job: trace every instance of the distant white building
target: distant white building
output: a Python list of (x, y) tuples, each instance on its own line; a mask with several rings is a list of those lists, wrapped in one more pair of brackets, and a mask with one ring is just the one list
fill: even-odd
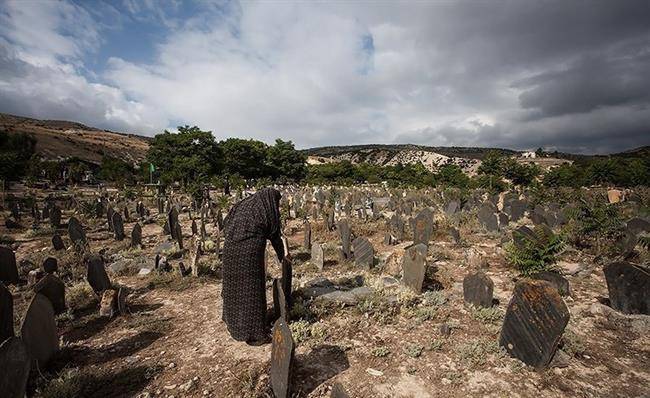
[(536, 153), (533, 151), (528, 151), (530, 152), (525, 152), (521, 154), (522, 159), (523, 158), (530, 159), (535, 159), (536, 157)]

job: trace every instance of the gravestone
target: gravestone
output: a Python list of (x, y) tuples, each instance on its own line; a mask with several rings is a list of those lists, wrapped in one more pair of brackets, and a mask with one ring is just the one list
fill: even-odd
[(508, 226), (509, 220), (507, 214), (501, 212), (497, 214), (498, 220), (499, 228), (503, 229)]
[(647, 221), (641, 218), (634, 218), (627, 222), (626, 227), (627, 231), (631, 234), (635, 236), (643, 232), (650, 232), (650, 222)]
[(320, 271), (322, 271), (324, 266), (324, 253), (322, 245), (319, 243), (315, 243), (312, 245), (311, 252), (311, 263)]
[(282, 287), (282, 283), (280, 279), (274, 277), (273, 282), (273, 293), (274, 315), (275, 319), (283, 318), (283, 319), (288, 322), (289, 310), (286, 300), (286, 296)]
[(330, 398), (349, 398), (349, 396), (342, 385), (343, 384), (341, 384), (337, 382), (332, 387), (331, 393), (330, 394)]
[(604, 266), (604, 272), (610, 297), (611, 306), (615, 309), (625, 314), (641, 314), (650, 315), (650, 271), (646, 268), (631, 263), (623, 262), (615, 262)]
[(18, 283), (19, 279), (18, 272), (15, 255), (12, 249), (4, 246), (0, 246), (0, 282), (3, 282), (7, 284), (14, 284)]
[(517, 249), (521, 250), (525, 249), (527, 244), (535, 244), (538, 240), (537, 236), (533, 230), (526, 226), (521, 226), (512, 232), (513, 243)]
[(570, 316), (568, 309), (555, 288), (549, 283), (545, 281), (526, 281), (517, 282), (505, 315), (500, 335), (499, 343), (510, 355), (535, 368), (543, 368), (547, 366), (554, 355)]
[(358, 237), (352, 242), (354, 253), (354, 260), (356, 266), (361, 267), (365, 269), (369, 269), (373, 266), (374, 262), (374, 249), (372, 245), (367, 238), (363, 237)]
[[(286, 303), (289, 309), (292, 307), (292, 264), (287, 258), (283, 259), (281, 264), (282, 272), (281, 281)], [(289, 253), (286, 250), (285, 253)]]
[(131, 233), (131, 247), (138, 248), (142, 247), (142, 228), (139, 223), (135, 223)]
[(451, 234), (452, 239), (456, 245), (458, 245), (462, 242), (461, 241), (460, 233), (457, 228), (451, 227), (449, 229), (450, 236)]
[(194, 236), (198, 234), (198, 227), (196, 221), (197, 220), (192, 220), (191, 226), (192, 236)]
[(521, 219), (524, 215), (526, 208), (526, 203), (522, 200), (520, 200), (516, 199), (511, 202), (509, 208), (509, 215), (511, 219), (511, 221), (515, 222)]
[(61, 211), (55, 204), (50, 211), (49, 214), (50, 224), (52, 228), (57, 229), (60, 227), (61, 223)]
[(43, 368), (55, 352), (59, 351), (59, 341), (53, 308), (50, 300), (41, 294), (36, 294), (31, 301), (23, 319), (21, 327), (21, 338), (23, 339), (32, 362), (36, 362), (39, 368)]
[(291, 379), (294, 355), (294, 343), (291, 332), (286, 322), (283, 318), (279, 318), (275, 322), (272, 335), (272, 348), (270, 370), (270, 382), (275, 398), (289, 398), (291, 391)]
[(492, 306), (493, 300), (493, 292), (494, 284), (490, 277), (480, 270), (478, 272), (467, 275), (463, 281), (463, 296), (466, 303), (473, 305), (476, 307), (483, 307), (488, 308)]
[(125, 237), (125, 235), (123, 219), (119, 212), (114, 212), (112, 218), (112, 222), (114, 235), (114, 239), (118, 241), (122, 241)]
[(123, 211), (124, 215), (124, 221), (127, 221), (127, 223), (130, 219), (130, 213), (128, 208), (128, 204), (129, 203), (125, 204)]
[(121, 286), (123, 287), (119, 287), (117, 294), (117, 308), (120, 314), (123, 315), (127, 315), (128, 313), (127, 299), (129, 292), (129, 291), (128, 287)]
[(542, 206), (538, 205), (534, 208), (534, 209), (530, 216), (531, 219), (534, 225), (539, 225), (548, 223), (547, 222), (546, 213)]
[(544, 280), (550, 283), (557, 289), (559, 294), (564, 297), (570, 295), (570, 288), (569, 281), (557, 272), (546, 271), (542, 271), (534, 275), (533, 278), (539, 280)]
[(49, 257), (44, 260), (44, 261), (42, 265), (42, 268), (44, 272), (49, 273), (53, 273), (58, 271), (58, 263), (56, 259), (57, 258)]
[(351, 259), (352, 256), (351, 251), (351, 241), (350, 243), (351, 235), (351, 231), (347, 220), (341, 220), (338, 224), (338, 230), (342, 245), (342, 254), (344, 259), (347, 260)]
[(30, 370), (30, 360), (27, 348), (21, 338), (16, 337), (12, 337), (0, 343), (0, 369), (3, 369), (0, 373), (0, 390), (3, 398), (24, 398), (26, 395), (26, 387)]
[(111, 283), (109, 278), (106, 272), (103, 259), (97, 255), (93, 255), (88, 259), (87, 266), (87, 278), (88, 282), (97, 295), (99, 295), (104, 291), (111, 288)]
[(70, 238), (74, 244), (78, 248), (87, 248), (87, 241), (85, 233), (83, 227), (79, 221), (74, 217), (70, 217), (68, 224), (68, 233)]
[(415, 218), (413, 221), (413, 244), (416, 245), (421, 243), (428, 246), (430, 240), (433, 234), (433, 215), (429, 209), (423, 209)]
[(115, 316), (117, 312), (117, 291), (113, 289), (108, 289), (103, 292), (102, 297), (100, 303), (100, 310), (99, 315), (103, 317), (111, 318)]
[(427, 246), (421, 242), (420, 244), (414, 245), (407, 248), (404, 253), (402, 266), (403, 272), (403, 276), (402, 280), (403, 284), (419, 294), (422, 290), (426, 269)]
[(54, 250), (57, 251), (65, 249), (65, 246), (63, 241), (60, 235), (55, 233), (52, 238), (52, 245)]
[(45, 219), (50, 217), (50, 207), (49, 203), (46, 202), (43, 209), (42, 214), (42, 218)]
[(34, 292), (41, 294), (49, 299), (54, 311), (55, 315), (61, 314), (66, 311), (65, 290), (65, 285), (59, 278), (52, 274), (47, 274), (37, 282), (33, 287)]
[(14, 336), (14, 332), (13, 303), (13, 297), (11, 293), (5, 285), (0, 281), (0, 341), (3, 341), (10, 337)]
[(170, 234), (173, 239), (176, 239), (176, 234), (178, 231), (179, 222), (178, 221), (178, 211), (175, 206), (172, 206), (168, 213), (168, 215), (167, 220)]
[(102, 202), (100, 201), (102, 200), (97, 200), (95, 204), (95, 217), (97, 218), (101, 218), (104, 212), (104, 207)]
[(311, 249), (312, 244), (311, 241), (311, 225), (309, 222), (305, 222), (305, 227), (303, 243), (303, 247), (306, 251), (307, 250)]
[(495, 210), (492, 205), (488, 204), (484, 204), (480, 209), (478, 215), (479, 222), (485, 227), (488, 231), (493, 232), (498, 230), (498, 221), (497, 216)]
[(183, 245), (183, 236), (181, 226), (180, 224), (177, 220), (174, 226), (174, 230), (172, 234), (172, 237), (177, 241), (180, 250), (183, 250), (184, 246)]
[(112, 232), (113, 230), (113, 216), (115, 212), (113, 208), (110, 206), (108, 206), (106, 211), (107, 219), (108, 230)]

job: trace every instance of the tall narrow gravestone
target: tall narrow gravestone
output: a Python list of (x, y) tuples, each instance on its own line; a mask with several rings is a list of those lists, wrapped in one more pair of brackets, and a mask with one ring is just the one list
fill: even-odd
[(104, 291), (111, 288), (111, 283), (106, 272), (103, 259), (99, 256), (95, 255), (88, 258), (87, 271), (87, 279), (90, 285), (96, 294), (100, 295)]
[(87, 248), (87, 241), (83, 226), (81, 224), (75, 217), (70, 217), (68, 224), (68, 233), (70, 238), (76, 247), (81, 248)]
[(427, 246), (422, 243), (408, 247), (404, 254), (402, 267), (403, 269), (403, 284), (417, 293), (421, 293), (426, 270), (426, 266)]
[(0, 341), (3, 341), (10, 337), (14, 336), (14, 332), (13, 303), (13, 297), (11, 293), (1, 281), (0, 283)]
[(344, 259), (347, 260), (351, 259), (352, 254), (351, 253), (351, 231), (347, 220), (340, 220), (337, 226), (342, 245), (342, 254)]
[(119, 212), (114, 212), (112, 218), (112, 222), (114, 235), (114, 239), (118, 241), (122, 241), (125, 237), (124, 224), (123, 219)]
[(27, 349), (22, 339), (15, 337), (11, 337), (0, 344), (0, 382), (0, 393), (3, 398), (25, 398), (25, 391), (30, 369), (30, 361)]
[(274, 278), (273, 283), (273, 297), (274, 311), (275, 319), (283, 318), (286, 321), (288, 321), (289, 308), (287, 306), (286, 297), (282, 285), (281, 280), (277, 278)]
[(270, 369), (270, 382), (275, 398), (289, 398), (291, 390), (291, 378), (294, 353), (294, 342), (289, 328), (285, 320), (280, 317), (275, 323), (273, 328), (271, 360)]
[(463, 291), (464, 301), (469, 304), (479, 307), (484, 307), (488, 308), (492, 306), (494, 284), (490, 277), (480, 270), (478, 272), (467, 275), (463, 281)]
[(366, 269), (370, 269), (373, 265), (374, 261), (374, 249), (371, 243), (365, 237), (360, 237), (355, 239), (353, 243), (354, 257), (356, 266)]
[(314, 243), (311, 248), (311, 263), (320, 271), (322, 271), (324, 266), (324, 253), (322, 245), (319, 243)]
[(307, 250), (311, 249), (312, 242), (311, 241), (311, 224), (308, 222), (306, 222), (305, 225), (303, 248)]
[(42, 294), (49, 299), (53, 307), (55, 314), (60, 314), (66, 311), (65, 294), (65, 285), (59, 278), (52, 274), (47, 274), (36, 283), (33, 288), (34, 292)]
[(25, 343), (31, 360), (37, 362), (41, 369), (59, 349), (59, 342), (54, 315), (54, 310), (49, 300), (44, 295), (36, 294), (30, 303), (22, 323), (21, 330), (21, 337)]
[(631, 263), (621, 262), (615, 262), (605, 266), (604, 271), (609, 293), (611, 305), (614, 309), (626, 314), (643, 314), (650, 315), (650, 272), (646, 269)]
[(412, 223), (413, 233), (413, 241), (414, 245), (420, 244), (424, 244), (428, 246), (430, 240), (433, 234), (433, 215), (429, 209), (424, 209), (414, 218)]
[(568, 309), (556, 289), (548, 281), (523, 281), (516, 284), (513, 295), (505, 315), (500, 335), (499, 343), (510, 355), (535, 368), (542, 368), (547, 366), (553, 357), (570, 316)]
[(135, 223), (131, 233), (131, 247), (136, 248), (140, 248), (142, 245), (142, 228), (139, 223)]
[(57, 251), (64, 249), (65, 249), (65, 246), (63, 241), (60, 235), (56, 233), (55, 233), (52, 238), (52, 245), (54, 250)]
[(0, 281), (9, 284), (13, 284), (18, 283), (19, 280), (18, 273), (14, 251), (9, 248), (4, 246), (0, 246)]

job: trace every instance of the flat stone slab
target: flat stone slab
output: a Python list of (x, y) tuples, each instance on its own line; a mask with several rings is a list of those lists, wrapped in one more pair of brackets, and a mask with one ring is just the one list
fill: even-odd
[(21, 328), (21, 336), (26, 346), (32, 361), (38, 362), (40, 367), (46, 365), (49, 360), (59, 349), (59, 341), (55, 319), (53, 306), (48, 298), (41, 294), (36, 294), (31, 301), (23, 320)]
[(11, 337), (0, 344), (0, 382), (0, 395), (4, 398), (25, 398), (25, 391), (30, 369), (30, 358), (26, 347), (22, 339), (15, 337)]
[(270, 370), (270, 381), (273, 392), (276, 398), (289, 398), (291, 391), (291, 377), (293, 368), (294, 352), (294, 342), (292, 336), (291, 331), (283, 318), (279, 318), (274, 324), (272, 336), (272, 346)]
[(646, 268), (630, 263), (624, 262), (616, 262), (604, 266), (604, 272), (608, 288), (610, 301), (613, 308), (625, 314), (641, 314), (650, 315), (650, 271)]
[(403, 284), (417, 293), (421, 293), (426, 271), (426, 267), (427, 245), (420, 243), (406, 249), (403, 258), (402, 268), (403, 270), (403, 276), (402, 280)]
[(344, 291), (336, 291), (319, 296), (315, 298), (314, 302), (334, 303), (339, 304), (348, 305), (352, 306), (357, 304), (360, 300), (370, 296), (375, 293), (372, 289), (368, 287), (362, 286), (350, 290)]

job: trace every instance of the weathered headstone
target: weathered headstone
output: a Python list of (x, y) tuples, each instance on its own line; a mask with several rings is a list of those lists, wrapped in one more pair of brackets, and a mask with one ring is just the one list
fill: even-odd
[(351, 259), (352, 254), (351, 253), (351, 231), (347, 220), (341, 220), (338, 224), (338, 232), (341, 240), (342, 246), (342, 254), (344, 259), (347, 260)]
[(0, 341), (3, 341), (8, 338), (14, 336), (14, 331), (13, 302), (13, 297), (11, 293), (5, 285), (0, 281)]
[(333, 385), (330, 395), (330, 398), (349, 398), (349, 396), (342, 385), (338, 382)]
[(102, 258), (97, 255), (93, 255), (88, 259), (87, 268), (87, 279), (90, 285), (96, 294), (100, 295), (104, 291), (111, 288), (111, 283), (109, 278), (106, 272), (104, 262)]
[(33, 287), (33, 291), (36, 293), (40, 293), (49, 299), (52, 305), (55, 315), (61, 314), (66, 311), (65, 290), (65, 285), (59, 278), (52, 274), (47, 274), (37, 282)]
[(168, 213), (167, 221), (168, 223), (169, 231), (171, 235), (172, 238), (176, 239), (176, 232), (177, 234), (179, 224), (178, 217), (179, 216), (178, 211), (175, 206), (172, 206)]
[(58, 234), (54, 234), (52, 238), (52, 245), (54, 250), (57, 251), (65, 249), (65, 246), (63, 241), (60, 235)]
[(53, 273), (58, 271), (58, 261), (55, 259), (57, 258), (49, 257), (44, 260), (44, 261), (42, 265), (42, 268), (44, 272), (49, 273)]
[(303, 244), (303, 248), (307, 250), (311, 249), (311, 244), (312, 246), (311, 239), (311, 225), (309, 222), (305, 222), (305, 226)]
[(372, 267), (374, 263), (374, 249), (372, 245), (367, 238), (363, 237), (358, 237), (352, 242), (354, 253), (354, 257), (355, 265), (363, 268), (368, 269)]
[(282, 275), (281, 280), (283, 291), (285, 295), (285, 300), (288, 308), (292, 308), (292, 263), (286, 258), (282, 260), (281, 269), (282, 267)]
[(289, 310), (286, 300), (286, 296), (282, 287), (282, 283), (280, 279), (274, 277), (273, 284), (273, 295), (274, 315), (275, 319), (282, 318), (288, 322)]
[(322, 271), (324, 266), (324, 253), (322, 245), (319, 243), (313, 243), (311, 249), (311, 264), (313, 264), (320, 271)]
[(119, 212), (114, 212), (112, 218), (112, 222), (114, 235), (114, 239), (118, 241), (122, 241), (125, 237), (124, 224), (123, 219)]
[(49, 217), (52, 228), (57, 229), (60, 227), (61, 223), (61, 210), (55, 205), (54, 204), (52, 208), (49, 212)]
[(479, 307), (484, 307), (488, 308), (492, 306), (494, 284), (490, 277), (480, 270), (478, 272), (467, 275), (463, 281), (463, 296), (466, 303)]
[(460, 244), (461, 242), (460, 232), (456, 228), (452, 227), (450, 227), (449, 230), (450, 236), (451, 234), (452, 239), (456, 245)]
[(183, 238), (182, 229), (180, 223), (177, 221), (174, 225), (174, 229), (175, 229), (172, 234), (173, 238), (177, 241), (180, 250), (184, 250)]
[(294, 355), (294, 343), (291, 332), (285, 320), (281, 317), (276, 320), (273, 328), (272, 341), (272, 348), (270, 370), (270, 382), (275, 398), (286, 398), (290, 397), (291, 389), (291, 379)]
[(533, 279), (544, 280), (550, 283), (557, 289), (559, 294), (564, 297), (570, 295), (570, 288), (569, 281), (557, 272), (546, 271), (542, 271), (534, 275)]
[(626, 314), (641, 314), (650, 315), (650, 271), (646, 268), (631, 263), (623, 262), (615, 262), (604, 266), (604, 272), (610, 297), (611, 306), (615, 309)]
[(113, 231), (113, 216), (115, 212), (113, 208), (110, 206), (108, 206), (106, 211), (107, 219), (108, 230), (111, 231)]
[(641, 218), (634, 218), (627, 222), (626, 227), (628, 232), (635, 236), (643, 232), (650, 232), (650, 222)]
[(88, 246), (87, 241), (83, 226), (81, 224), (75, 217), (71, 217), (68, 223), (68, 233), (71, 240), (76, 248), (84, 249)]
[(402, 283), (417, 293), (421, 293), (425, 276), (426, 266), (427, 246), (422, 243), (408, 247), (404, 253), (402, 266), (403, 272)]
[(9, 284), (14, 284), (18, 283), (19, 279), (18, 272), (15, 255), (12, 249), (4, 246), (0, 246), (0, 281)]
[(131, 247), (138, 248), (142, 247), (142, 228), (139, 223), (135, 223), (131, 233)]
[(117, 291), (113, 289), (108, 289), (103, 292), (102, 297), (100, 303), (100, 310), (99, 314), (103, 317), (111, 318), (115, 316), (117, 312)]
[(428, 246), (430, 240), (433, 234), (433, 215), (429, 209), (423, 209), (415, 218), (413, 221), (413, 243), (416, 245), (421, 243)]
[(117, 308), (120, 314), (123, 315), (127, 315), (128, 313), (127, 299), (129, 292), (129, 288), (125, 287), (126, 286), (122, 286), (118, 288), (117, 297)]
[(198, 227), (196, 221), (197, 220), (192, 220), (191, 227), (192, 234), (193, 236), (198, 234)]
[(41, 294), (36, 294), (31, 301), (23, 319), (21, 327), (21, 336), (26, 346), (31, 360), (38, 363), (38, 366), (42, 368), (59, 349), (59, 338), (58, 338), (53, 306), (48, 298)]
[(478, 216), (479, 221), (488, 231), (493, 232), (498, 230), (498, 220), (495, 211), (494, 207), (490, 204), (486, 204), (482, 205), (479, 211)]
[(0, 393), (3, 398), (24, 398), (26, 394), (26, 385), (28, 380), (30, 368), (30, 358), (26, 347), (22, 339), (17, 337), (11, 337), (0, 343), (0, 381)]
[(545, 281), (531, 281), (525, 280), (516, 284), (513, 295), (506, 312), (500, 336), (500, 346), (504, 347), (510, 355), (535, 368), (542, 368), (548, 365), (554, 355), (561, 337), (568, 322), (570, 315), (557, 290), (549, 283)]

